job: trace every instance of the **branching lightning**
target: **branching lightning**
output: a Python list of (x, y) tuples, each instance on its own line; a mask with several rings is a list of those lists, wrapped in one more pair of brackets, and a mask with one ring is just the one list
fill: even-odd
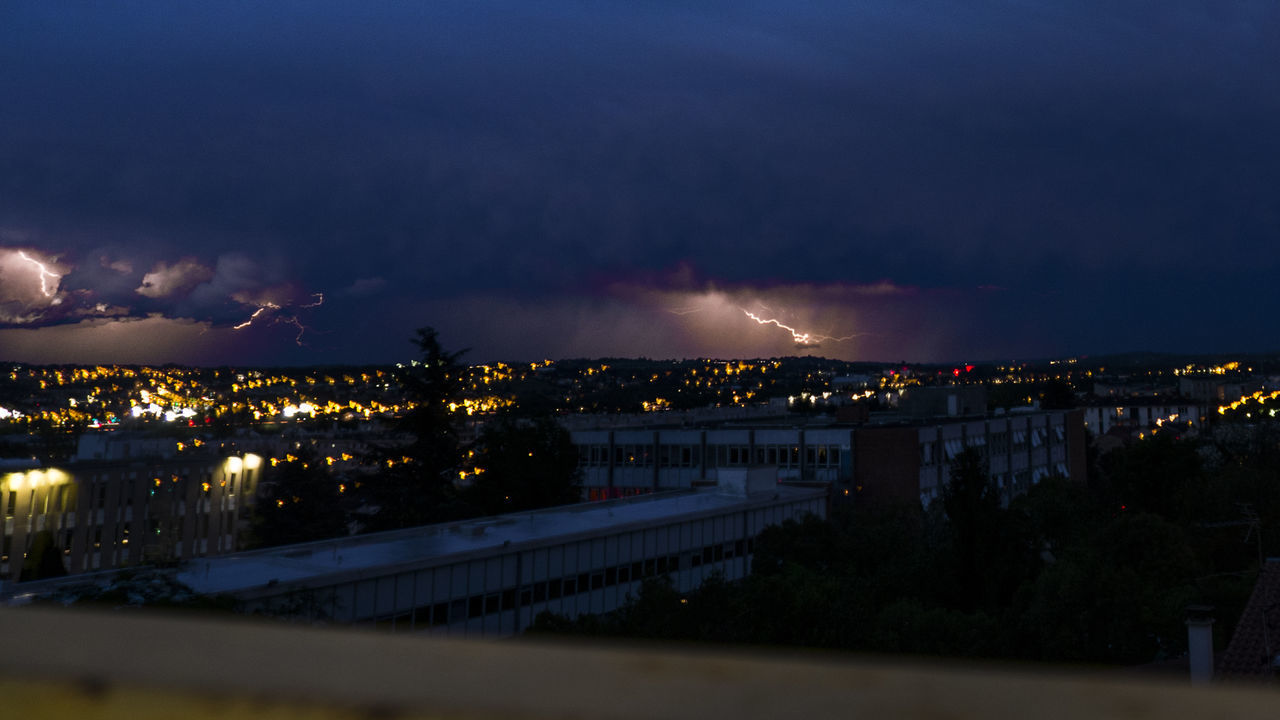
[(819, 347), (822, 342), (843, 342), (854, 339), (859, 334), (853, 334), (840, 337), (803, 332), (794, 327), (784, 324), (775, 318), (764, 318), (743, 308), (740, 308), (745, 315), (757, 323), (763, 325), (773, 325), (790, 333), (795, 344), (799, 347), (814, 348)]
[[(303, 346), (302, 339), (308, 328), (302, 324), (297, 314), (287, 316), (277, 316), (272, 319), (272, 324), (286, 324), (297, 328), (298, 332), (295, 338), (295, 342), (299, 347)], [(234, 331), (250, 327), (264, 312), (283, 309), (281, 305), (274, 303), (267, 302), (259, 305), (257, 309), (244, 321), (231, 327)], [(299, 308), (313, 308), (322, 305), (324, 301), (324, 294), (318, 292), (312, 294), (314, 302), (297, 306)]]
[[(48, 298), (54, 298), (55, 293), (62, 276), (48, 269), (45, 264), (29, 256), (23, 251), (19, 250), (18, 253), (21, 259), (36, 266), (40, 279), (41, 293)], [(51, 278), (54, 282), (52, 291), (47, 283)]]

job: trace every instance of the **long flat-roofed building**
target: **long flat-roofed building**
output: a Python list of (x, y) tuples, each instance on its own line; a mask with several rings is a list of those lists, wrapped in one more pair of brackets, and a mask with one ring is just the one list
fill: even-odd
[(570, 433), (578, 449), (585, 491), (590, 499), (620, 497), (714, 483), (721, 472), (762, 466), (775, 470), (780, 481), (828, 484), (838, 493), (872, 502), (919, 502), (924, 505), (939, 497), (949, 480), (949, 462), (966, 447), (974, 447), (986, 458), (990, 473), (1006, 501), (1049, 476), (1059, 476), (1082, 482), (1086, 481), (1086, 438), (1082, 410), (1039, 410), (990, 415), (919, 417), (897, 414), (858, 424), (795, 425), (759, 424), (687, 428), (665, 427), (583, 430)]
[(669, 575), (680, 592), (693, 589), (713, 572), (733, 581), (749, 573), (755, 538), (765, 527), (810, 514), (826, 517), (828, 495), (825, 489), (778, 486), (774, 472), (744, 471), (724, 475), (719, 486), (365, 535), (193, 560), (177, 578), (200, 593), (230, 595), (248, 612), (283, 613), (326, 622), (375, 626), (390, 630), (473, 635), (511, 635), (523, 631), (544, 610), (573, 617), (585, 613), (603, 613), (619, 608), (647, 576)]

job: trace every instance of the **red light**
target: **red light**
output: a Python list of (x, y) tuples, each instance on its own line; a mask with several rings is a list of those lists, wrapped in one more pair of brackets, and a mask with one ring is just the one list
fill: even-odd
[(959, 368), (955, 368), (954, 370), (953, 368), (953, 375), (957, 378), (960, 374), (960, 370)]
[(1123, 511), (1125, 511), (1127, 510), (1127, 506), (1123, 504), (1122, 504), (1120, 509)]
[(966, 374), (972, 371), (975, 367), (976, 366), (970, 365), (966, 365), (964, 369), (965, 369)]

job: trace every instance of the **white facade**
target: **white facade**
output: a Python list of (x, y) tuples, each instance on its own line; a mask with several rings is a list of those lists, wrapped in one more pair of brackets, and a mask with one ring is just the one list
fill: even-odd
[(1190, 404), (1184, 403), (1164, 405), (1127, 405), (1122, 403), (1116, 405), (1094, 406), (1084, 408), (1086, 428), (1096, 436), (1104, 435), (1115, 427), (1149, 429), (1167, 426), (1199, 430), (1204, 424), (1208, 410), (1204, 405)]

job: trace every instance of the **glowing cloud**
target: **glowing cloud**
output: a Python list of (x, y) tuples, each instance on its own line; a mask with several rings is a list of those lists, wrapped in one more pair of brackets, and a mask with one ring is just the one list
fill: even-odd
[(102, 267), (109, 269), (121, 274), (129, 274), (133, 272), (133, 265), (130, 261), (122, 259), (112, 260), (105, 256), (103, 256), (98, 259)]
[(164, 298), (187, 294), (197, 286), (213, 278), (214, 271), (200, 263), (194, 258), (186, 257), (171, 265), (162, 261), (157, 263), (154, 268), (143, 276), (142, 284), (134, 291), (146, 297), (155, 298)]
[(67, 271), (52, 257), (31, 249), (0, 248), (0, 324), (25, 325), (42, 322), (61, 313), (57, 306), (63, 305), (66, 294), (60, 291), (61, 280)]
[[(660, 307), (667, 315), (679, 318), (668, 323), (688, 341), (701, 345), (708, 341), (735, 349), (734, 356), (754, 356), (798, 350), (814, 350), (825, 344), (847, 344), (836, 353), (841, 356), (852, 357), (852, 339), (880, 335), (879, 328), (855, 332), (868, 308), (899, 302), (915, 293), (914, 288), (900, 286), (886, 280), (870, 284), (843, 283), (822, 285), (798, 284), (761, 285), (699, 281), (689, 268), (681, 267), (665, 277), (652, 278), (644, 282), (617, 283), (609, 287), (611, 292), (642, 305)], [(769, 328), (773, 333), (751, 331), (750, 323)]]
[(799, 347), (809, 347), (814, 348), (819, 347), (822, 342), (844, 342), (853, 339), (859, 335), (854, 334), (838, 337), (801, 331), (793, 327), (786, 325), (774, 318), (764, 318), (745, 309), (741, 309), (745, 315), (759, 324), (764, 325), (772, 324), (790, 333), (795, 345)]
[[(9, 328), (0, 347), (5, 359), (20, 357), (45, 357), (40, 348), (58, 346), (66, 350), (70, 337), (85, 337), (84, 353), (70, 352), (65, 359), (119, 355), (111, 347), (123, 337), (137, 338), (139, 327), (160, 328), (172, 336), (202, 335), (216, 330), (222, 338), (236, 337), (238, 347), (278, 342), (272, 335), (241, 332), (253, 326), (288, 325), (295, 329), (294, 343), (303, 347), (303, 337), (310, 329), (306, 315), (325, 304), (324, 293), (302, 291), (290, 281), (290, 267), (279, 259), (266, 263), (242, 253), (223, 254), (214, 264), (188, 255), (175, 261), (119, 257), (114, 252), (89, 254), (93, 261), (81, 267), (52, 251), (26, 246), (0, 247), (0, 331)], [(32, 334), (18, 333), (18, 329), (29, 329)], [(152, 268), (144, 274), (134, 268)]]
[(158, 317), (141, 318), (89, 319), (76, 323), (32, 328), (0, 329), (0, 348), (4, 349), (4, 359), (42, 363), (83, 362), (147, 363), (180, 362), (226, 362), (235, 360), (235, 346), (227, 340), (228, 329), (214, 330), (208, 323)]
[(645, 355), (662, 357), (657, 347), (671, 348), (665, 352), (672, 356), (738, 357), (765, 357), (817, 352), (830, 357), (851, 360), (893, 357), (934, 357), (938, 348), (956, 343), (957, 336), (967, 332), (974, 307), (973, 297), (947, 288), (920, 289), (884, 279), (869, 283), (767, 283), (727, 282), (702, 279), (685, 266), (664, 275), (629, 279), (604, 286), (610, 296), (648, 313), (664, 334)]
[(18, 251), (19, 257), (34, 266), (38, 274), (41, 292), (46, 297), (51, 299), (51, 302), (56, 304), (57, 300), (55, 294), (62, 275), (51, 270), (42, 262), (30, 256), (24, 251)]
[(902, 358), (945, 359), (944, 353), (969, 341), (981, 349), (981, 318), (974, 300), (978, 292), (915, 288), (891, 283), (769, 284), (679, 281), (653, 277), (602, 284), (596, 292), (537, 299), (490, 294), (436, 300), (414, 306), (415, 315), (431, 317), (442, 334), (471, 349), (476, 360), (556, 357), (759, 358), (812, 354), (844, 360), (895, 361)]

